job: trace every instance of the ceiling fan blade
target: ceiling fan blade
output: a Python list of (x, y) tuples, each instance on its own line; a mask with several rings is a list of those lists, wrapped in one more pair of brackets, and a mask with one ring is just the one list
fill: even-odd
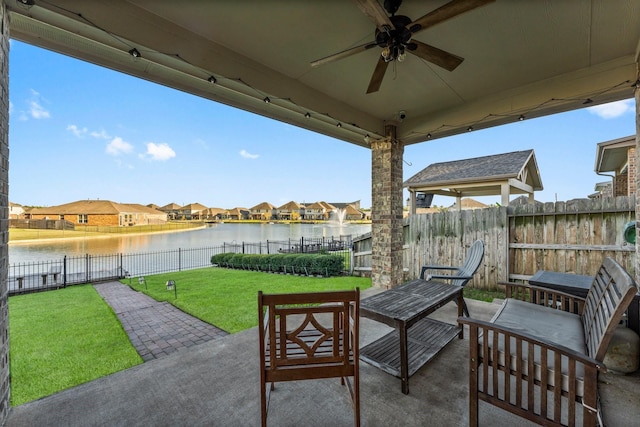
[(464, 58), (460, 57), (427, 44), (420, 42), (416, 40), (412, 40), (410, 45), (415, 45), (414, 49), (409, 48), (407, 51), (425, 60), (441, 67), (449, 71), (453, 71), (456, 68), (463, 62)]
[(372, 93), (378, 91), (381, 85), (383, 79), (386, 72), (387, 67), (389, 63), (385, 62), (381, 55), (375, 68), (368, 87), (366, 94)]
[(315, 67), (344, 58), (351, 56), (377, 46), (376, 42), (370, 42), (365, 44), (348, 49), (311, 62), (311, 66)]
[(387, 15), (386, 11), (383, 8), (378, 2), (377, 0), (354, 0), (357, 5), (363, 13), (369, 17), (375, 24), (380, 31), (386, 31), (385, 27), (391, 30), (395, 29), (395, 27)]
[(444, 21), (484, 5), (496, 1), (494, 0), (453, 0), (439, 8), (432, 11), (411, 23), (407, 28), (413, 33), (420, 31)]

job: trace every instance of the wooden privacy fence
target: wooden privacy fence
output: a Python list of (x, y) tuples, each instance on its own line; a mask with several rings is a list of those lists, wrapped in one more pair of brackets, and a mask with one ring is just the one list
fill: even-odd
[[(498, 282), (508, 280), (526, 280), (539, 269), (587, 275), (594, 275), (605, 256), (611, 256), (627, 269), (633, 277), (635, 270), (635, 245), (625, 243), (622, 233), (625, 225), (635, 219), (635, 197), (618, 197), (600, 200), (580, 199), (563, 202), (457, 211), (453, 210), (426, 214), (412, 215), (406, 219), (404, 229), (403, 266), (406, 280), (418, 277), (422, 265), (429, 264), (457, 266), (463, 263), (468, 249), (475, 240), (482, 239), (485, 243), (485, 256), (480, 268), (468, 286), (489, 289), (495, 288)], [(371, 254), (372, 244), (370, 234), (354, 239), (352, 265), (354, 273), (367, 274), (371, 272)]]
[(625, 225), (635, 219), (635, 196), (591, 200), (587, 199), (577, 199), (566, 202), (548, 203), (535, 206), (518, 206), (509, 210), (509, 279), (526, 279), (540, 269), (545, 270), (586, 275), (594, 275), (605, 257), (610, 256), (620, 263), (634, 277), (636, 256), (635, 245), (625, 242), (623, 232)]

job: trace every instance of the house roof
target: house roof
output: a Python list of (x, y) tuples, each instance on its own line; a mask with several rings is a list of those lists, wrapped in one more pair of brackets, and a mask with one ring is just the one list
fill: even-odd
[(452, 196), (478, 196), (501, 195), (501, 184), (508, 183), (512, 188), (512, 193), (530, 193), (543, 189), (542, 184), (533, 149), (467, 159), (431, 164), (404, 182), (403, 186), (415, 191)]
[(137, 213), (158, 214), (163, 214), (162, 212), (139, 204), (122, 204), (107, 200), (81, 200), (61, 205), (47, 207), (35, 208), (30, 211), (31, 214), (40, 215), (52, 214), (53, 215), (80, 214), (103, 214)]
[(489, 205), (487, 205), (471, 198), (463, 198), (461, 201), (461, 208), (464, 209), (470, 209), (485, 208)]
[(359, 203), (359, 200), (351, 202), (333, 202), (329, 204), (334, 208), (343, 209), (350, 205), (354, 205)]
[(355, 206), (348, 204), (350, 205), (345, 206), (344, 210), (345, 210), (346, 215), (352, 215), (356, 214), (358, 215), (362, 215), (362, 212), (354, 207)]
[(139, 204), (124, 204), (122, 205), (126, 206), (131, 209), (131, 210), (127, 212), (140, 213), (145, 213), (149, 215), (161, 215), (165, 217), (166, 217), (167, 214), (157, 209), (152, 207)]
[(267, 202), (263, 202), (255, 206), (249, 209), (252, 211), (269, 211), (274, 209), (276, 207), (275, 206)]
[(291, 202), (286, 203), (276, 209), (279, 210), (294, 211), (299, 210), (303, 207), (305, 207), (303, 205), (294, 201), (289, 201)]
[(189, 210), (193, 212), (198, 212), (203, 211), (207, 209), (207, 207), (199, 203), (191, 203), (180, 208), (180, 210)]
[(165, 211), (169, 210), (176, 210), (180, 209), (181, 206), (175, 203), (170, 203), (158, 209), (161, 210)]
[(331, 211), (335, 209), (336, 209), (336, 207), (330, 203), (328, 203), (324, 201), (320, 201), (319, 204), (324, 207), (327, 211)]
[(308, 210), (313, 209), (315, 210), (322, 209), (326, 210), (327, 209), (325, 205), (319, 202), (315, 202), (311, 204), (306, 206), (307, 211)]
[(249, 211), (248, 209), (240, 207), (236, 207), (229, 210), (228, 209), (228, 214), (233, 216), (234, 215), (238, 216), (242, 216), (243, 211), (248, 213)]
[(213, 207), (212, 208), (208, 208), (202, 212), (208, 215), (212, 215), (212, 216), (223, 213), (227, 213), (230, 212), (226, 209)]
[(628, 149), (636, 146), (636, 136), (634, 135), (603, 142), (597, 144), (594, 171), (597, 173), (619, 171), (628, 163)]

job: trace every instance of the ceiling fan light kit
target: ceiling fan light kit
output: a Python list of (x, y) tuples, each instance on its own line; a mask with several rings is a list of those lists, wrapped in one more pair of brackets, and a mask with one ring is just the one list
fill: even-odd
[(375, 0), (354, 0), (363, 13), (376, 25), (373, 42), (351, 48), (312, 62), (311, 66), (318, 66), (357, 54), (375, 47), (382, 48), (367, 90), (367, 94), (379, 91), (388, 63), (395, 61), (400, 62), (405, 61), (407, 52), (419, 57), (451, 72), (462, 63), (464, 58), (458, 56), (414, 39), (415, 34), (430, 27), (496, 0), (453, 0), (414, 21), (407, 16), (395, 14), (402, 4), (402, 0), (384, 0), (384, 8)]

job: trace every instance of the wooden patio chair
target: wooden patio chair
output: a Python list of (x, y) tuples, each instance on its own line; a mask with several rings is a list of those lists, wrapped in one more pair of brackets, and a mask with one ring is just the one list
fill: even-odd
[[(270, 392), (274, 390), (275, 382), (341, 377), (341, 383), (347, 385), (354, 412), (354, 424), (360, 427), (359, 379), (359, 288), (351, 291), (285, 294), (263, 294), (260, 290), (258, 297), (260, 351), (260, 377), (261, 413), (262, 427), (266, 426)], [(348, 377), (354, 379), (352, 384)]]
[[(484, 256), (484, 243), (480, 238), (473, 243), (469, 249), (465, 260), (462, 266), (458, 267), (450, 266), (428, 265), (423, 266), (421, 270), (420, 279), (426, 280), (435, 279), (443, 280), (459, 286), (464, 287), (473, 277), (480, 265)], [(454, 272), (451, 274), (429, 274), (425, 276), (425, 273), (430, 270), (434, 270), (438, 271), (447, 270)], [(469, 317), (469, 312), (466, 303), (463, 299), (463, 312), (466, 317)]]

